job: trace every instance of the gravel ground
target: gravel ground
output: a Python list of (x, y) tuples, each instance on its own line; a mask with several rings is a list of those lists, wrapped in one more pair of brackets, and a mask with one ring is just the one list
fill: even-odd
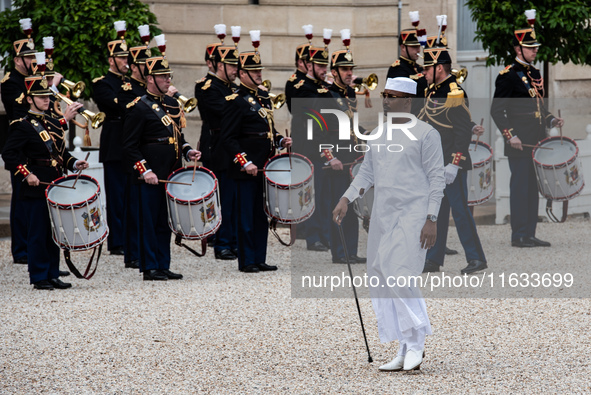
[[(281, 266), (278, 272), (251, 274), (238, 273), (236, 261), (216, 261), (210, 250), (205, 258), (196, 258), (173, 244), (173, 269), (186, 275), (183, 281), (143, 282), (136, 270), (124, 269), (121, 257), (103, 256), (96, 277), (89, 281), (70, 278), (74, 286), (70, 290), (36, 291), (29, 284), (25, 265), (12, 265), (8, 239), (0, 242), (0, 393), (143, 393), (291, 393), (306, 394), (329, 393), (581, 393), (590, 391), (590, 360), (591, 294), (569, 299), (427, 298), (434, 335), (427, 338), (426, 355), (421, 372), (401, 373), (378, 372), (377, 367), (393, 358), (397, 344), (380, 344), (370, 299), (362, 298), (360, 302), (374, 363), (368, 364), (354, 301), (350, 298), (293, 298), (291, 290), (290, 259), (314, 260), (319, 267), (332, 267), (328, 253), (308, 253), (299, 239), (292, 253), (270, 237), (269, 262)], [(555, 271), (568, 261), (584, 266), (589, 263), (589, 220), (575, 219), (563, 224), (539, 224), (538, 237), (554, 242), (551, 249), (519, 250), (508, 246), (509, 226), (479, 226), (491, 271), (521, 268)], [(466, 264), (462, 255), (447, 258), (445, 269), (457, 273)], [(461, 250), (456, 232), (451, 231), (449, 246)], [(75, 253), (74, 258), (81, 262), (85, 253)]]

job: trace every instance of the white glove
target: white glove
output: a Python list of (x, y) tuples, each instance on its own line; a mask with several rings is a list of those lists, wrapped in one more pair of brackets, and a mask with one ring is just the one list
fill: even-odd
[(456, 165), (450, 163), (450, 164), (446, 165), (445, 168), (445, 181), (448, 185), (454, 182), (455, 178), (456, 178), (459, 167)]

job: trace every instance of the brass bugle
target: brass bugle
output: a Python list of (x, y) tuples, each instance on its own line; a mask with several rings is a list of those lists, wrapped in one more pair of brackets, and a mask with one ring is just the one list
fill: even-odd
[[(89, 122), (94, 129), (100, 128), (105, 119), (105, 113), (101, 112), (96, 114), (88, 110), (83, 107), (81, 107), (76, 111), (80, 114)], [(57, 99), (62, 101), (68, 105), (72, 105), (73, 101), (62, 94), (58, 92), (52, 91)]]
[(64, 79), (61, 83), (60, 85), (64, 87), (66, 89), (71, 92), (71, 94), (74, 99), (78, 99), (83, 93), (86, 87), (84, 82), (80, 81), (80, 82), (75, 83), (66, 79)]
[(270, 80), (263, 80), (262, 85), (269, 91), (269, 95), (272, 105), (273, 109), (277, 110), (278, 109), (279, 109), (285, 104), (286, 100), (286, 96), (283, 92), (277, 95), (270, 92), (271, 88), (272, 88), (272, 84)]
[(360, 91), (362, 86), (364, 86), (373, 91), (377, 88), (378, 84), (378, 79), (377, 74), (373, 73), (368, 76), (364, 78), (360, 77), (356, 78), (353, 82), (354, 84), (354, 88), (356, 92)]
[(455, 76), (458, 83), (461, 84), (467, 79), (468, 74), (468, 70), (465, 68), (461, 68), (460, 70), (454, 69), (452, 69), (451, 74)]
[(177, 92), (172, 96), (179, 102), (179, 103), (183, 108), (184, 112), (188, 113), (192, 111), (196, 108), (197, 108), (197, 99), (193, 97), (192, 98), (188, 98), (184, 96)]

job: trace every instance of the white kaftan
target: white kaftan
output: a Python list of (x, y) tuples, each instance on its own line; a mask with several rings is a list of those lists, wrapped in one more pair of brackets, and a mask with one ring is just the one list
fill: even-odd
[[(411, 330), (420, 330), (425, 334), (432, 334), (424, 300), (417, 286), (388, 286), (387, 279), (421, 275), (424, 266), (427, 250), (420, 247), (420, 234), (429, 213), (437, 215), (445, 186), (442, 147), (439, 133), (425, 122), (419, 121), (410, 131), (418, 139), (413, 141), (399, 129), (393, 131), (391, 140), (387, 140), (386, 125), (380, 139), (366, 142), (372, 148), (367, 152), (357, 175), (344, 195), (351, 202), (359, 196), (359, 190), (374, 187), (374, 199), (367, 245), (367, 274), (370, 279), (374, 276), (379, 280), (379, 286), (371, 282), (370, 293), (377, 318), (380, 340), (385, 343), (401, 338)], [(401, 149), (393, 144), (400, 144), (403, 148), (401, 152), (388, 152), (388, 145), (392, 151)]]

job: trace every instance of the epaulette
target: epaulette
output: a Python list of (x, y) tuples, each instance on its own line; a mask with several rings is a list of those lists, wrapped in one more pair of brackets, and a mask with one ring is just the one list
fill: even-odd
[(321, 88), (317, 89), (317, 92), (320, 93), (327, 93), (328, 91), (328, 89), (324, 88)]
[(391, 64), (391, 67), (396, 67), (400, 65), (400, 60), (397, 60)]
[(133, 89), (131, 83), (129, 82), (124, 82), (121, 87), (124, 91), (128, 91)]
[(422, 76), (423, 78), (423, 74), (421, 73), (417, 73), (419, 74), (411, 75), (408, 77), (412, 79), (414, 80), (417, 80), (421, 78)]
[(19, 122), (23, 120), (25, 118), (18, 118), (20, 119), (16, 119), (10, 122), (9, 125), (11, 125), (17, 122)]
[(211, 85), (212, 81), (213, 80), (209, 79), (205, 83), (201, 89), (203, 90), (207, 90)]
[(456, 107), (462, 105), (464, 98), (464, 91), (459, 88), (457, 84), (453, 82), (449, 84), (450, 91), (447, 95), (447, 98), (445, 103), (445, 107)]
[(296, 84), (295, 83), (294, 88), (299, 89), (305, 82), (305, 80), (303, 79), (301, 80)]
[(502, 75), (508, 72), (509, 72), (513, 65), (510, 65), (508, 66), (504, 69), (499, 72), (500, 75)]
[(261, 91), (268, 92), (268, 90), (265, 86), (261, 85), (258, 86), (258, 87)]
[(98, 77), (92, 80), (92, 83), (95, 83), (103, 79), (104, 78), (105, 78), (104, 74), (103, 76)]
[(204, 82), (207, 78), (208, 77), (204, 77), (200, 79), (195, 81), (196, 84), (200, 84)]
[(226, 101), (234, 100), (238, 95), (239, 94), (235, 93), (231, 95), (229, 95), (225, 97)]
[(25, 97), (24, 93), (21, 93), (21, 95), (15, 99), (15, 102), (19, 103), (17, 104), (22, 104), (22, 102)]
[(7, 81), (10, 77), (10, 72), (6, 73), (6, 74), (0, 82), (1, 83), (3, 83)]
[(295, 73), (287, 80), (290, 82), (292, 82), (296, 80), (297, 79), (297, 75)]
[(132, 101), (126, 105), (126, 108), (130, 108), (134, 106), (141, 98), (141, 97), (137, 96), (139, 97), (137, 97)]

